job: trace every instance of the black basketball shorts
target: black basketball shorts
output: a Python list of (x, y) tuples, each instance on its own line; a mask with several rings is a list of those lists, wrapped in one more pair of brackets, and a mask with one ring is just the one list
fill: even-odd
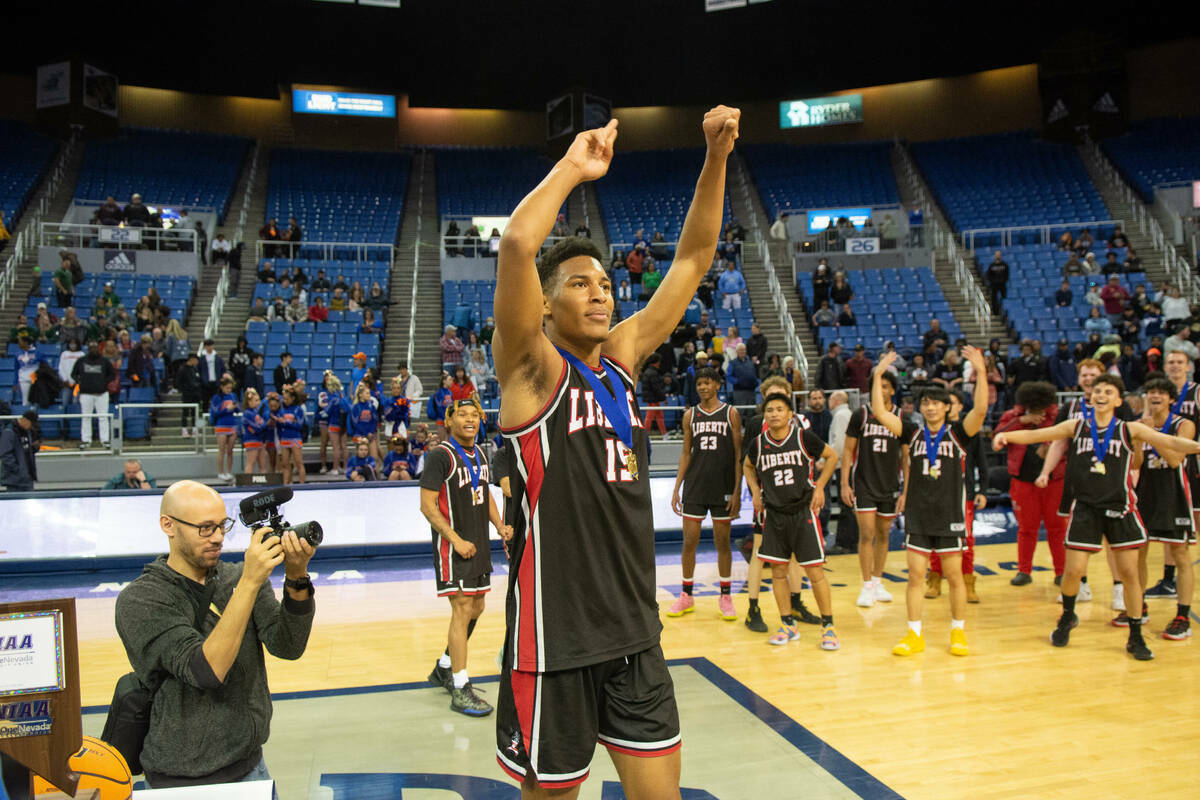
[(1177, 525), (1167, 530), (1148, 530), (1148, 540), (1170, 544), (1195, 544), (1197, 540), (1195, 529), (1191, 525), (1189, 520), (1188, 526)]
[(801, 566), (822, 565), (826, 560), (820, 524), (815, 515), (808, 507), (800, 511), (793, 513), (771, 509), (766, 509), (762, 539), (758, 553), (760, 560), (776, 563), (787, 563), (793, 555)]
[(894, 493), (873, 492), (870, 488), (856, 481), (854, 488), (855, 498), (854, 509), (856, 513), (863, 513), (872, 512), (882, 517), (897, 517), (896, 506), (898, 496)]
[(1147, 533), (1137, 511), (1124, 512), (1101, 509), (1075, 502), (1072, 507), (1065, 544), (1070, 549), (1092, 552), (1099, 552), (1103, 547), (1103, 543), (1106, 539), (1113, 550), (1129, 549), (1146, 545)]
[(570, 787), (586, 780), (597, 742), (611, 750), (642, 757), (662, 756), (677, 750), (681, 744), (679, 721), (673, 685), (660, 645), (645, 651), (576, 669), (542, 673), (517, 671), (506, 665), (501, 676), (497, 705), (497, 761), (506, 774), (521, 782), (532, 774), (541, 786), (550, 789)]
[(1200, 511), (1200, 475), (1188, 475), (1189, 486), (1191, 496), (1192, 512)]
[(965, 548), (965, 537), (953, 535), (936, 536), (910, 532), (906, 532), (905, 543), (906, 549), (925, 554), (939, 553), (939, 555), (961, 553)]
[(489, 546), (486, 540), (481, 547), (478, 543), (476, 553), (471, 559), (464, 559), (455, 552), (449, 541), (437, 535), (433, 542), (433, 553), (435, 572), (436, 594), (440, 597), (461, 593), (469, 595), (482, 594), (490, 591), (490, 580), (491, 566)]
[(725, 502), (717, 503), (695, 503), (683, 502), (682, 515), (686, 519), (704, 520), (710, 513), (713, 521), (731, 521), (732, 517)]

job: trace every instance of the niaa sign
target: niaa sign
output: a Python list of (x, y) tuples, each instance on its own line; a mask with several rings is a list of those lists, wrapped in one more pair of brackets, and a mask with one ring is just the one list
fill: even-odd
[(862, 95), (858, 94), (847, 94), (842, 96), (783, 101), (780, 104), (780, 125), (781, 129), (816, 127), (843, 124), (859, 123), (863, 121)]

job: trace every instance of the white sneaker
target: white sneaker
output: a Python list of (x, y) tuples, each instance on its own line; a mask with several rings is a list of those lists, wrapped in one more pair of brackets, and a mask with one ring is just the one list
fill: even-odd
[(1081, 583), (1077, 598), (1077, 602), (1090, 602), (1092, 599), (1092, 591), (1089, 583)]
[(185, 428), (181, 428), (181, 436), (185, 438), (187, 438), (190, 436), (189, 431)]
[(893, 595), (887, 591), (882, 584), (881, 579), (875, 578), (872, 582), (874, 596), (874, 600), (878, 602), (893, 602)]
[(320, 474), (325, 475), (329, 473), (330, 469), (326, 466), (323, 465), (320, 470)]
[(1123, 592), (1123, 584), (1115, 584), (1112, 588), (1112, 607), (1114, 611), (1126, 611)]
[(864, 582), (857, 600), (857, 607), (869, 608), (873, 606), (876, 598), (874, 590), (874, 586), (872, 582)]

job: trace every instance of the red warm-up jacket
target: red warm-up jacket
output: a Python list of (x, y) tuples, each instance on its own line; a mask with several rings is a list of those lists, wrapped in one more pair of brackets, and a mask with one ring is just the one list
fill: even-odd
[[(1049, 406), (1046, 410), (1041, 424), (1036, 426), (1023, 423), (1019, 419), (1027, 412), (1022, 406), (1018, 405), (1004, 412), (994, 429), (994, 433), (1007, 432), (1017, 430), (1031, 430), (1037, 428), (1046, 428), (1054, 425), (1058, 410), (1056, 405)], [(1010, 444), (1007, 448), (1007, 468), (1010, 476), (1015, 478), (1019, 473), (1028, 445), (1022, 445)], [(1051, 480), (1062, 479), (1065, 474), (1066, 458), (1065, 454), (1051, 474)]]

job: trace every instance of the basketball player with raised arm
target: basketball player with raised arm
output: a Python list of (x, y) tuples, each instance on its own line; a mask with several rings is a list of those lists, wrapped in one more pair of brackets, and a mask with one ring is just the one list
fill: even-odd
[[(694, 610), (693, 587), (696, 552), (704, 518), (711, 514), (715, 547), (717, 552), (720, 597), (717, 604), (723, 620), (737, 620), (731, 594), (732, 561), (730, 543), (731, 522), (740, 512), (742, 476), (742, 432), (740, 415), (734, 407), (719, 400), (717, 394), (723, 381), (717, 369), (703, 368), (696, 373), (695, 387), (701, 403), (685, 412), (683, 423), (684, 438), (672, 498), (672, 510), (683, 518), (682, 592), (666, 613), (668, 617), (679, 617)], [(680, 483), (683, 487), (683, 498), (680, 502)]]
[(522, 798), (577, 797), (598, 741), (608, 749), (627, 798), (679, 799), (680, 731), (673, 686), (659, 642), (662, 626), (656, 601), (654, 534), (645, 433), (633, 388), (641, 366), (675, 329), (712, 262), (722, 221), (727, 158), (738, 135), (739, 110), (719, 106), (706, 113), (702, 127), (708, 149), (669, 273), (643, 310), (610, 329), (615, 294), (603, 265), (607, 259), (588, 238), (565, 238), (534, 262), (569, 194), (581, 184), (604, 176), (612, 158), (618, 122), (579, 134), (547, 176), (516, 208), (502, 237), (498, 256), (493, 355), (503, 398), (499, 423), (516, 459), (510, 486), (516, 508), (506, 611), (507, 628), (497, 714), (497, 758), (503, 770), (522, 783)]
[(475, 446), (475, 438), (484, 417), (479, 402), (471, 398), (453, 401), (447, 410), (445, 422), (448, 438), (428, 451), (420, 481), (421, 511), (431, 524), (437, 595), (447, 597), (452, 608), (447, 647), (428, 678), (431, 683), (443, 686), (451, 695), (451, 710), (471, 716), (486, 716), (494, 709), (478, 695), (468, 680), (467, 659), (468, 640), (483, 612), (485, 595), (490, 590), (491, 564), (488, 527), (489, 520), (505, 542), (512, 537), (512, 528), (505, 524), (489, 488), (492, 479), (490, 465), (482, 449)]
[[(755, 512), (763, 515), (763, 534), (756, 556), (771, 565), (773, 593), (781, 616), (781, 628), (768, 640), (771, 645), (785, 645), (800, 638), (791, 605), (789, 562), (794, 558), (804, 570), (808, 578), (821, 615), (822, 633), (820, 647), (826, 650), (837, 650), (841, 646), (833, 624), (830, 586), (824, 572), (825, 557), (822, 533), (817, 515), (825, 501), (825, 488), (838, 466), (836, 451), (811, 431), (794, 424), (792, 398), (772, 395), (763, 401), (763, 415), (767, 428), (752, 441), (746, 450), (743, 469), (753, 499)], [(814, 481), (815, 464), (824, 459), (821, 475)]]
[[(926, 573), (933, 553), (940, 554), (944, 576), (948, 580), (951, 615), (950, 654), (965, 657), (969, 652), (965, 631), (966, 589), (962, 571), (962, 555), (966, 533), (965, 509), (967, 501), (966, 450), (970, 438), (978, 433), (984, 420), (988, 403), (988, 388), (985, 381), (977, 381), (972, 409), (960, 422), (949, 422), (948, 417), (951, 406), (950, 393), (943, 387), (933, 387), (921, 391), (919, 402), (923, 423), (907, 440), (910, 457), (905, 516), (908, 581), (906, 592), (908, 631), (891, 652), (904, 657), (925, 650), (922, 625)], [(905, 434), (904, 423), (885, 400), (882, 377), (898, 355), (890, 351), (881, 357), (872, 383), (872, 414), (897, 437)], [(965, 346), (962, 351), (979, 376), (985, 374), (983, 353), (975, 347)]]
[[(873, 417), (867, 403), (853, 414), (848, 424), (842, 458), (841, 497), (854, 506), (859, 532), (858, 556), (863, 583), (857, 602), (858, 607), (871, 607), (876, 602), (891, 602), (893, 598), (882, 585), (882, 575), (888, 552), (890, 530), (897, 516), (903, 512), (905, 493), (902, 489), (908, 480), (909, 464), (908, 443), (918, 428), (908, 418), (901, 418), (902, 432), (899, 437)], [(885, 370), (881, 376), (884, 403), (899, 417), (899, 409), (892, 404), (897, 388), (895, 374)]]
[[(1068, 441), (1067, 476), (1074, 490), (1066, 543), (1066, 564), (1061, 586), (1063, 610), (1050, 640), (1055, 647), (1067, 646), (1071, 631), (1079, 622), (1074, 610), (1076, 596), (1091, 553), (1099, 552), (1106, 541), (1113, 552), (1119, 579), (1123, 582), (1126, 607), (1138, 610), (1142, 605), (1142, 588), (1138, 574), (1138, 549), (1146, 545), (1148, 535), (1136, 506), (1131, 473), (1135, 453), (1146, 442), (1160, 453), (1172, 449), (1185, 455), (1200, 452), (1200, 443), (1155, 430), (1140, 422), (1126, 422), (1117, 418), (1114, 411), (1121, 405), (1125, 386), (1119, 377), (1103, 374), (1095, 380), (1085, 418), (1061, 422), (1048, 428), (1000, 433), (993, 438), (993, 449), (1000, 450), (1009, 443), (1028, 444), (1060, 440)], [(1140, 661), (1154, 658), (1141, 633), (1141, 616), (1135, 613), (1129, 620), (1127, 651)]]
[[(1167, 640), (1182, 640), (1191, 637), (1189, 614), (1194, 584), (1194, 573), (1190, 566), (1189, 545), (1195, 541), (1195, 529), (1191, 511), (1194, 504), (1185, 457), (1173, 450), (1159, 451), (1143, 442), (1143, 462), (1137, 486), (1137, 502), (1151, 541), (1162, 542), (1172, 563), (1189, 565), (1177, 574), (1177, 612), (1162, 634)], [(1141, 421), (1162, 433), (1195, 439), (1195, 423), (1188, 417), (1178, 413), (1177, 388), (1173, 382), (1159, 373), (1153, 373), (1141, 387), (1145, 397), (1146, 417)], [(1147, 547), (1139, 550), (1139, 579), (1144, 586), (1147, 582)], [(1126, 611), (1112, 621), (1118, 627), (1127, 626), (1130, 620)], [(1142, 625), (1149, 621), (1143, 612)]]

